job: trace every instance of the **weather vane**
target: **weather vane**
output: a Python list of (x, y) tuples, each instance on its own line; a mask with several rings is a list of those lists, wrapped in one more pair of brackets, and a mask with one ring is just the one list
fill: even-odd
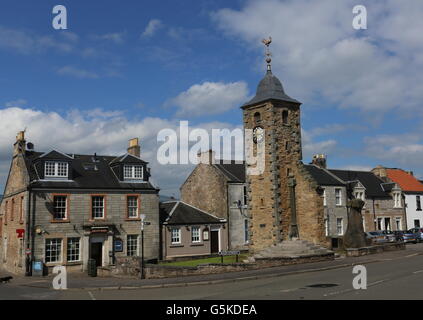
[(270, 44), (272, 43), (272, 39), (270, 35), (268, 39), (263, 39), (262, 42), (266, 47), (265, 49), (265, 53), (267, 65), (267, 71), (271, 72), (271, 53), (269, 49)]

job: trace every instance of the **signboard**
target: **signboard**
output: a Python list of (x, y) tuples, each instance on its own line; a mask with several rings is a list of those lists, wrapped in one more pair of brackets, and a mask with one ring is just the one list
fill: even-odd
[(220, 250), (219, 255), (223, 256), (232, 255), (239, 255), (240, 253), (240, 251), (221, 251)]
[(117, 252), (123, 252), (123, 241), (120, 239), (116, 239), (114, 242), (114, 251)]
[(23, 238), (24, 236), (25, 230), (23, 229), (16, 229), (17, 237), (19, 238)]
[(35, 276), (43, 276), (44, 271), (43, 268), (43, 262), (38, 260), (32, 262), (32, 275)]
[(31, 249), (27, 248), (25, 251), (26, 255), (30, 255), (31, 253)]

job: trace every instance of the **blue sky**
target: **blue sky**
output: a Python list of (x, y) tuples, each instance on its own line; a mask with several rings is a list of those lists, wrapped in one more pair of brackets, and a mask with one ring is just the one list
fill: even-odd
[[(193, 166), (160, 168), (154, 156), (157, 148), (156, 134), (160, 129), (176, 127), (179, 120), (189, 120), (192, 126), (211, 128), (235, 128), (241, 125), (242, 116), (239, 106), (254, 94), (258, 82), (266, 72), (261, 38), (272, 36), (273, 71), (280, 79), (289, 95), (303, 102), (302, 115), (304, 162), (309, 162), (313, 153), (327, 153), (330, 168), (369, 169), (379, 164), (411, 170), (423, 177), (422, 91), (423, 41), (421, 37), (423, 5), (415, 1), (405, 0), (399, 5), (395, 0), (382, 0), (365, 3), (368, 11), (368, 30), (354, 30), (351, 25), (356, 1), (308, 0), (286, 1), (124, 1), (60, 1), (3, 0), (0, 7), (0, 189), (4, 186), (10, 158), (10, 149), (17, 131), (27, 127), (27, 137), (40, 149), (57, 148), (66, 152), (123, 153), (129, 137), (140, 136), (143, 157), (151, 163), (153, 176), (165, 194), (174, 194)], [(52, 29), (52, 8), (58, 4), (65, 5), (68, 12), (68, 31)]]

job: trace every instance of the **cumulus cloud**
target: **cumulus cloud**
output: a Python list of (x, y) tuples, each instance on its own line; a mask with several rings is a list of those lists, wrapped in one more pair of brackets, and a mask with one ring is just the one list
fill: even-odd
[(104, 40), (112, 42), (116, 44), (120, 44), (124, 43), (126, 34), (125, 32), (112, 32), (114, 33), (109, 33), (101, 35), (98, 35), (94, 36), (95, 39)]
[(162, 26), (163, 28), (163, 23), (158, 19), (151, 19), (148, 23), (145, 29), (141, 35), (141, 37), (145, 37), (144, 38), (153, 36)]
[(421, 35), (423, 24), (421, 17), (423, 10), (423, 1), (406, 1), (406, 4), (393, 0), (386, 0), (366, 3), (368, 14), (368, 29), (359, 31), (352, 28), (352, 9), (357, 3), (351, 0), (341, 1), (324, 0), (318, 1), (303, 0), (289, 1), (270, 0), (268, 1), (249, 1), (240, 9), (223, 9), (216, 12), (212, 16), (218, 27), (231, 37), (241, 38), (249, 48), (257, 48), (261, 46), (260, 40), (270, 34), (274, 40), (271, 46), (273, 54), (273, 68), (276, 74), (283, 75), (282, 79), (289, 94), (306, 102), (311, 102), (318, 95), (328, 102), (337, 104), (342, 108), (353, 108), (369, 111), (385, 112), (393, 109), (402, 110), (419, 110), (423, 95), (423, 73), (415, 71), (423, 68), (423, 41)]
[[(35, 109), (14, 107), (10, 108), (0, 109), (0, 154), (0, 191), (5, 183), (11, 157), (12, 147), (15, 140), (16, 133), (26, 128), (26, 141), (34, 143), (37, 151), (48, 151), (54, 149), (70, 153), (89, 154), (120, 155), (125, 153), (129, 139), (136, 137), (140, 138), (142, 159), (149, 162), (152, 172), (153, 181), (163, 190), (163, 194), (178, 195), (180, 186), (193, 168), (193, 164), (185, 164), (161, 165), (157, 159), (157, 151), (162, 142), (157, 142), (157, 135), (160, 130), (167, 128), (174, 130), (179, 136), (179, 121), (152, 117), (147, 117), (140, 120), (127, 119), (119, 111), (106, 111), (99, 109), (83, 111), (74, 110), (65, 115), (54, 112), (46, 112)], [(210, 133), (212, 129), (218, 129), (227, 128), (232, 131), (236, 126), (221, 122), (205, 122), (189, 127), (190, 131), (200, 128)], [(192, 141), (189, 144), (190, 148), (196, 141)], [(228, 154), (228, 150), (224, 150), (223, 154)]]
[(247, 84), (241, 80), (237, 82), (230, 83), (216, 82), (205, 82), (201, 84), (192, 85), (189, 89), (181, 93), (176, 97), (170, 100), (165, 104), (172, 105), (178, 107), (177, 116), (202, 116), (223, 113), (234, 108), (239, 106), (248, 100), (248, 91)]

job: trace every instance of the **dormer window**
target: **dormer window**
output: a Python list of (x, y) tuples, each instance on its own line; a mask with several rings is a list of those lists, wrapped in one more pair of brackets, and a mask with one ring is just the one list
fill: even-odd
[(68, 176), (68, 163), (66, 162), (50, 161), (46, 161), (45, 164), (45, 177), (48, 178), (67, 178)]
[(139, 180), (143, 179), (143, 166), (139, 165), (124, 165), (124, 179), (135, 179)]

